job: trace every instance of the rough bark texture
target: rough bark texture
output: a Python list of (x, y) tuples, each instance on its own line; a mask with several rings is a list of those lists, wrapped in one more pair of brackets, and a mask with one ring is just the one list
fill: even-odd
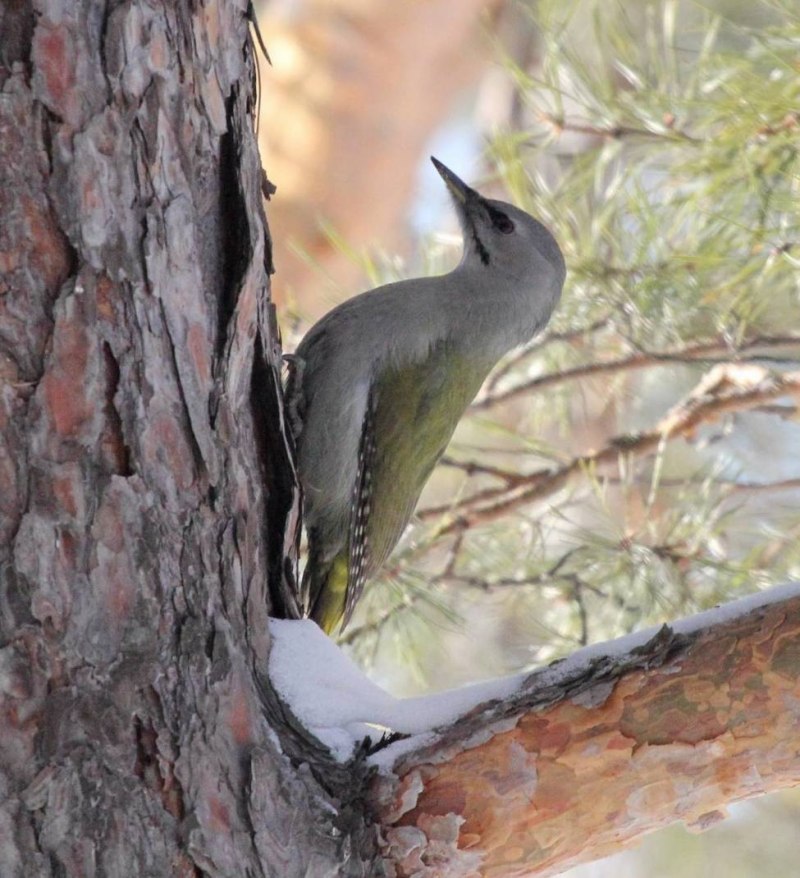
[[(296, 516), (290, 466), (281, 436), (277, 347), (267, 299), (271, 257), (260, 202), (262, 174), (253, 133), (254, 72), (245, 0), (161, 3), (90, 0), (16, 0), (0, 9), (0, 619), (0, 872), (2, 876), (318, 875), (367, 873), (368, 847), (355, 812), (330, 795), (338, 780), (345, 791), (352, 775), (328, 773), (325, 755), (284, 714), (265, 681), (269, 570), (273, 595), (286, 595), (283, 536)], [(310, 759), (327, 789), (297, 763)]]
[(602, 658), (567, 674), (554, 685), (541, 672), (534, 674), (517, 699), (475, 711), (444, 732), (437, 744), (399, 759), (392, 776), (380, 777), (373, 785), (373, 800), (385, 831), (386, 854), (401, 877), (430, 878), (441, 875), (489, 878), (556, 875), (574, 864), (608, 855), (650, 831), (679, 819), (700, 830), (723, 817), (724, 804), (800, 783), (800, 595), (688, 635), (676, 635), (666, 628), (644, 647), (614, 659)]

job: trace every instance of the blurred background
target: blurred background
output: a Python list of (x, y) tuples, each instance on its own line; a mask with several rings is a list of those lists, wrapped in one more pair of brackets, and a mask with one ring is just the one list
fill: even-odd
[[(483, 192), (518, 203), (549, 225), (563, 248), (569, 271), (561, 305), (543, 337), (507, 358), (488, 381), (427, 488), (414, 522), (380, 580), (371, 584), (342, 642), (380, 684), (400, 695), (449, 687), (534, 666), (595, 642), (685, 615), (800, 575), (800, 208), (800, 4), (795, 0), (407, 0), (273, 0), (255, 5), (273, 66), (261, 65), (261, 161), (278, 190), (267, 206), (277, 271), (272, 283), (287, 351), (293, 349), (305, 330), (338, 301), (391, 279), (450, 270), (460, 258), (460, 239), (444, 187), (427, 160), (432, 153)], [(636, 851), (575, 870), (572, 876), (795, 876), (800, 852), (800, 796), (790, 792), (731, 808), (730, 818), (697, 837), (678, 826), (649, 837)]]

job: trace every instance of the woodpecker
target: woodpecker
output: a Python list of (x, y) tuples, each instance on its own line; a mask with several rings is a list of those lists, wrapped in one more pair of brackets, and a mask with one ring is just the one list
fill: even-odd
[(456, 268), (444, 275), (390, 283), (345, 301), (318, 321), (303, 338), (293, 357), (286, 391), (290, 428), (294, 436), (298, 474), (302, 488), (308, 555), (301, 589), (308, 614), (329, 634), (346, 625), (368, 579), (383, 565), (403, 533), (432, 469), (444, 451), (460, 419), (494, 365), (506, 352), (530, 340), (545, 326), (560, 297), (566, 268), (559, 246), (544, 225), (516, 206), (481, 196), (435, 158), (431, 159), (452, 196), (463, 233), (463, 256)]

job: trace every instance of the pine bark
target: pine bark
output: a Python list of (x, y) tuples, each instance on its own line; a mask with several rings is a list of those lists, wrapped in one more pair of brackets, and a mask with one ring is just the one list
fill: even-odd
[(333, 770), (323, 787), (302, 760), (323, 777), (329, 760), (280, 708), (266, 679), (268, 598), (287, 594), (284, 539), (297, 515), (279, 402), (279, 350), (268, 298), (271, 251), (261, 206), (262, 175), (253, 130), (254, 58), (244, 0), (174, 3), (20, 0), (3, 8), (0, 81), (0, 638), (0, 875), (21, 876), (315, 875), (364, 873), (370, 845), (356, 845), (347, 857), (340, 848), (359, 834), (333, 793), (352, 776)]

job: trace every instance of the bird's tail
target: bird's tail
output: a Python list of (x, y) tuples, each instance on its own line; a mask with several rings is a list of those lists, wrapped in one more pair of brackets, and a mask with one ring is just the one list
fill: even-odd
[(346, 553), (340, 553), (328, 563), (314, 564), (311, 556), (303, 576), (303, 590), (308, 597), (309, 615), (327, 634), (331, 634), (339, 627), (344, 614), (349, 572), (348, 558)]

